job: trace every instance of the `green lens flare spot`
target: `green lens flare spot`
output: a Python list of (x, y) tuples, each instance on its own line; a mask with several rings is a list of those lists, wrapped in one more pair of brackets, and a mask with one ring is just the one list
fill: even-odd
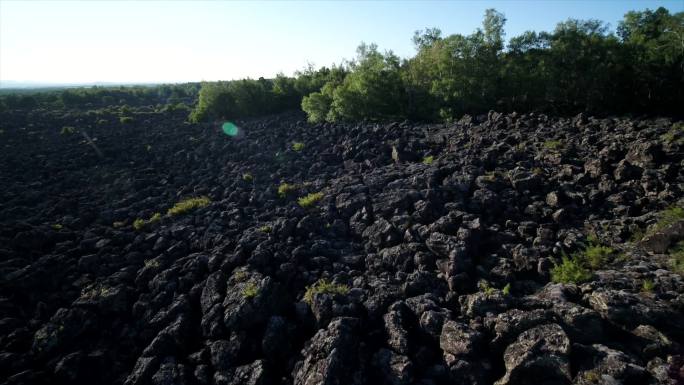
[(239, 132), (239, 129), (234, 123), (230, 122), (226, 122), (222, 124), (222, 129), (225, 134), (229, 136), (237, 136)]

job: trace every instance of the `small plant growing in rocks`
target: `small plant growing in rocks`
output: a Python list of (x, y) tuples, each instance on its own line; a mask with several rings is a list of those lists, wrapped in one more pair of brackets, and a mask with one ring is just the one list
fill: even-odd
[(244, 173), (242, 176), (242, 180), (249, 183), (253, 181), (253, 175), (250, 173)]
[(177, 215), (184, 214), (195, 209), (204, 207), (208, 205), (212, 202), (207, 196), (201, 196), (203, 197), (190, 198), (177, 202), (172, 208), (168, 209), (167, 214), (169, 216), (173, 216)]
[(332, 283), (324, 279), (321, 279), (312, 285), (307, 287), (303, 299), (306, 303), (311, 304), (313, 300), (314, 295), (319, 294), (346, 295), (349, 291), (349, 286), (342, 284), (338, 284)]
[(272, 231), (272, 227), (267, 225), (266, 225), (259, 227), (259, 231), (263, 233), (271, 233)]
[(611, 256), (615, 254), (615, 250), (611, 248), (606, 246), (596, 245), (591, 245), (586, 248), (583, 254), (584, 255), (584, 259), (589, 267), (594, 270), (599, 268), (603, 266), (608, 260)]
[(510, 295), (511, 285), (510, 283), (507, 283), (502, 290), (502, 293), (507, 296)]
[(577, 260), (563, 255), (561, 264), (554, 264), (554, 266), (551, 270), (551, 278), (553, 282), (560, 283), (581, 283), (589, 280), (592, 276), (591, 272), (587, 269)]
[(253, 283), (251, 282), (246, 284), (242, 291), (242, 293), (243, 297), (247, 299), (255, 297), (258, 293), (259, 291), (258, 287)]
[(434, 156), (430, 155), (432, 156), (428, 156), (424, 157), (422, 163), (426, 165), (430, 165), (432, 164), (434, 160)]
[(120, 228), (125, 226), (125, 222), (123, 221), (115, 221), (114, 223), (113, 221), (112, 227), (116, 228)]
[(652, 280), (648, 279), (647, 279), (643, 281), (642, 286), (642, 291), (645, 292), (653, 292), (654, 288), (655, 288), (655, 284)]
[(299, 187), (295, 184), (281, 183), (278, 188), (278, 195), (280, 198), (284, 198), (291, 193), (296, 191)]
[(76, 130), (74, 127), (70, 126), (63, 126), (60, 132), (61, 135), (68, 135), (73, 134)]
[(316, 193), (311, 193), (305, 196), (298, 199), (298, 203), (301, 207), (306, 208), (312, 207), (324, 197), (324, 195), (321, 191)]
[(680, 241), (672, 248), (668, 251), (671, 257), (669, 261), (672, 271), (684, 276), (684, 241)]
[(681, 220), (684, 220), (684, 207), (673, 206), (664, 210), (658, 214), (658, 223), (657, 221), (646, 234), (649, 235), (662, 230), (676, 223)]
[(305, 144), (301, 142), (293, 142), (292, 147), (293, 150), (297, 152), (298, 152), (302, 151), (305, 147)]
[(120, 117), (119, 120), (121, 124), (129, 124), (133, 123), (134, 119), (132, 117), (128, 116), (122, 116), (124, 117)]
[(557, 150), (561, 148), (562, 148), (562, 142), (558, 140), (548, 140), (543, 143), (543, 147), (546, 149), (553, 150)]
[(50, 226), (52, 227), (51, 228), (55, 230), (61, 230), (63, 227), (63, 225), (59, 224), (54, 224)]
[[(155, 213), (154, 215), (147, 220), (145, 220), (141, 218), (136, 219), (133, 223), (133, 228), (136, 230), (140, 230), (146, 226), (149, 225), (156, 223), (160, 221), (162, 217), (160, 213)], [(118, 222), (115, 222), (115, 228), (117, 223)]]

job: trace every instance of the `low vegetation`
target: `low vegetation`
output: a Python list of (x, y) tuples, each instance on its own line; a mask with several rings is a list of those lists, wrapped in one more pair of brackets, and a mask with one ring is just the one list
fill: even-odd
[(285, 183), (281, 183), (278, 188), (278, 195), (280, 198), (284, 198), (290, 194), (298, 190), (300, 186), (293, 184)]
[(558, 283), (581, 283), (587, 281), (592, 278), (592, 273), (586, 268), (582, 264), (579, 260), (565, 256), (563, 256), (561, 264), (555, 264), (551, 271), (551, 281)]
[(318, 294), (345, 295), (349, 292), (349, 288), (347, 285), (341, 284), (332, 283), (324, 279), (321, 279), (312, 285), (307, 287), (304, 295), (303, 299), (306, 303), (311, 304), (315, 295)]
[[(136, 219), (133, 223), (133, 228), (136, 230), (140, 230), (145, 227), (147, 226), (158, 222), (161, 221), (162, 217), (160, 213), (155, 213), (147, 220), (145, 220), (141, 218)], [(113, 226), (116, 227), (117, 223), (116, 221)]]
[(553, 282), (562, 283), (581, 283), (590, 280), (592, 276), (592, 272), (601, 268), (614, 259), (619, 258), (619, 254), (614, 249), (604, 245), (598, 244), (598, 240), (594, 234), (587, 237), (588, 243), (583, 250), (572, 254), (571, 256), (563, 255), (561, 264), (555, 264), (551, 271), (551, 278)]
[(259, 294), (259, 290), (256, 284), (252, 282), (248, 282), (245, 286), (242, 291), (242, 293), (243, 297), (248, 299), (254, 297)]
[(252, 174), (250, 173), (244, 173), (242, 176), (242, 180), (246, 182), (250, 183), (252, 182), (254, 178)]
[(292, 150), (298, 152), (302, 151), (305, 147), (305, 144), (302, 142), (294, 142), (292, 145)]
[(684, 241), (680, 241), (673, 247), (668, 251), (670, 258), (669, 262), (672, 270), (673, 271), (681, 275), (684, 275)]
[(63, 126), (60, 132), (61, 135), (68, 135), (72, 134), (76, 131), (75, 127), (69, 126)]
[(206, 206), (210, 204), (211, 200), (205, 196), (200, 197), (192, 198), (185, 199), (176, 203), (172, 208), (168, 209), (167, 215), (172, 216), (184, 214), (195, 209), (201, 208)]
[(424, 156), (422, 163), (426, 165), (430, 165), (432, 164), (434, 160), (434, 156), (426, 156), (425, 158)]
[(322, 192), (317, 192), (315, 193), (311, 193), (305, 196), (298, 199), (298, 203), (301, 207), (306, 208), (312, 207), (313, 206), (322, 199), (323, 199), (324, 195)]

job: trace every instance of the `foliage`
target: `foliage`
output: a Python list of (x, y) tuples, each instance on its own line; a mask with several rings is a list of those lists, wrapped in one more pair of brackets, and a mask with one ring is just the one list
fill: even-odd
[(581, 265), (581, 263), (576, 259), (572, 259), (566, 256), (563, 256), (561, 264), (554, 264), (554, 266), (551, 270), (551, 278), (553, 282), (560, 283), (579, 283), (584, 282), (590, 279), (592, 275), (590, 271)]
[(349, 291), (349, 286), (342, 284), (331, 283), (324, 279), (321, 279), (312, 285), (307, 287), (304, 295), (303, 300), (307, 303), (311, 305), (316, 294), (344, 295), (346, 295)]
[(434, 160), (434, 156), (428, 156), (424, 157), (422, 162), (426, 165), (430, 165), (432, 164)]
[(167, 215), (172, 216), (183, 214), (195, 209), (204, 207), (208, 205), (212, 202), (208, 197), (204, 196), (200, 197), (192, 198), (185, 199), (176, 203), (172, 208), (168, 209)]
[(298, 152), (302, 151), (305, 148), (305, 144), (301, 142), (294, 142), (292, 145), (292, 150)]
[[(133, 224), (133, 228), (136, 230), (140, 230), (146, 226), (152, 224), (156, 223), (160, 221), (162, 217), (160, 213), (155, 213), (154, 215), (147, 220), (145, 220), (141, 218), (134, 220)], [(113, 227), (117, 227), (117, 223), (121, 223), (119, 222), (115, 222)]]
[(502, 290), (502, 293), (505, 295), (510, 295), (511, 285), (510, 283), (507, 283)]
[(654, 284), (653, 280), (647, 279), (645, 279), (642, 284), (642, 291), (647, 292), (651, 292), (653, 291), (655, 287), (655, 282)]
[(561, 148), (562, 148), (562, 142), (557, 140), (548, 140), (543, 143), (543, 147), (550, 150), (557, 150)]
[(272, 231), (272, 227), (268, 225), (264, 225), (264, 226), (259, 227), (259, 231), (263, 233), (271, 233)]
[(253, 180), (254, 179), (252, 174), (250, 173), (244, 173), (242, 176), (242, 180), (246, 182), (252, 182)]
[(77, 130), (72, 126), (63, 126), (60, 132), (61, 135), (68, 135), (72, 134)]
[(684, 220), (684, 207), (673, 206), (661, 211), (658, 215), (658, 220), (652, 228), (650, 229), (649, 234), (659, 231), (673, 225), (678, 222)]
[(255, 283), (251, 282), (250, 282), (245, 285), (245, 286), (242, 291), (242, 293), (243, 297), (248, 299), (254, 297), (259, 293), (259, 289)]
[(580, 258), (585, 262), (587, 266), (593, 270), (597, 269), (601, 267), (606, 263), (611, 255), (615, 254), (615, 250), (611, 248), (606, 246), (596, 245), (586, 247)]
[(289, 194), (299, 189), (299, 186), (295, 185), (296, 184), (281, 183), (278, 188), (278, 195), (280, 198), (284, 198)]
[(52, 224), (51, 227), (52, 229), (57, 230), (61, 230), (63, 227), (63, 225), (59, 224)]
[(129, 124), (133, 123), (134, 119), (132, 117), (128, 116), (122, 116), (124, 117), (120, 117), (119, 120), (121, 124)]
[(668, 252), (671, 258), (669, 260), (672, 270), (673, 271), (681, 275), (684, 275), (684, 241), (680, 241), (672, 248)]
[(324, 195), (321, 191), (316, 193), (311, 193), (305, 196), (306, 197), (301, 197), (298, 199), (298, 203), (301, 207), (306, 208), (310, 207), (314, 205), (324, 197)]

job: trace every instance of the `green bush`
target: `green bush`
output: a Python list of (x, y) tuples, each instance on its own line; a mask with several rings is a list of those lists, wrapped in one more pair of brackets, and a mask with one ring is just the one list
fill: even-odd
[(259, 292), (257, 285), (251, 282), (250, 282), (245, 285), (245, 286), (242, 291), (242, 293), (243, 297), (248, 299), (251, 298), (255, 297)]
[(292, 145), (292, 150), (298, 152), (302, 151), (305, 148), (305, 144), (301, 142), (294, 142)]
[(167, 216), (173, 216), (183, 214), (195, 209), (204, 207), (210, 204), (211, 200), (205, 196), (201, 196), (203, 197), (190, 198), (177, 202), (174, 206), (167, 210)]
[(345, 295), (349, 292), (349, 288), (347, 285), (331, 283), (324, 279), (321, 279), (312, 285), (307, 287), (303, 299), (307, 304), (312, 304), (314, 295), (319, 294), (341, 295)]
[(321, 191), (316, 193), (311, 193), (304, 197), (302, 197), (298, 199), (298, 203), (301, 207), (306, 208), (308, 208), (314, 205), (324, 197), (324, 195)]
[(587, 269), (577, 260), (564, 256), (561, 264), (554, 264), (554, 266), (551, 270), (551, 281), (558, 283), (581, 283), (587, 281), (592, 278), (592, 273)]
[(300, 187), (294, 184), (282, 183), (281, 183), (278, 188), (278, 195), (280, 198), (284, 198), (291, 193), (296, 192), (299, 188)]
[(434, 156), (427, 156), (423, 158), (423, 164), (427, 165), (431, 165), (432, 164), (434, 160)]
[(119, 120), (121, 124), (130, 124), (134, 122), (134, 120), (132, 117), (128, 116), (122, 116), (124, 117), (120, 117)]
[(68, 135), (73, 134), (76, 130), (74, 127), (70, 126), (63, 126), (60, 132), (61, 135)]

